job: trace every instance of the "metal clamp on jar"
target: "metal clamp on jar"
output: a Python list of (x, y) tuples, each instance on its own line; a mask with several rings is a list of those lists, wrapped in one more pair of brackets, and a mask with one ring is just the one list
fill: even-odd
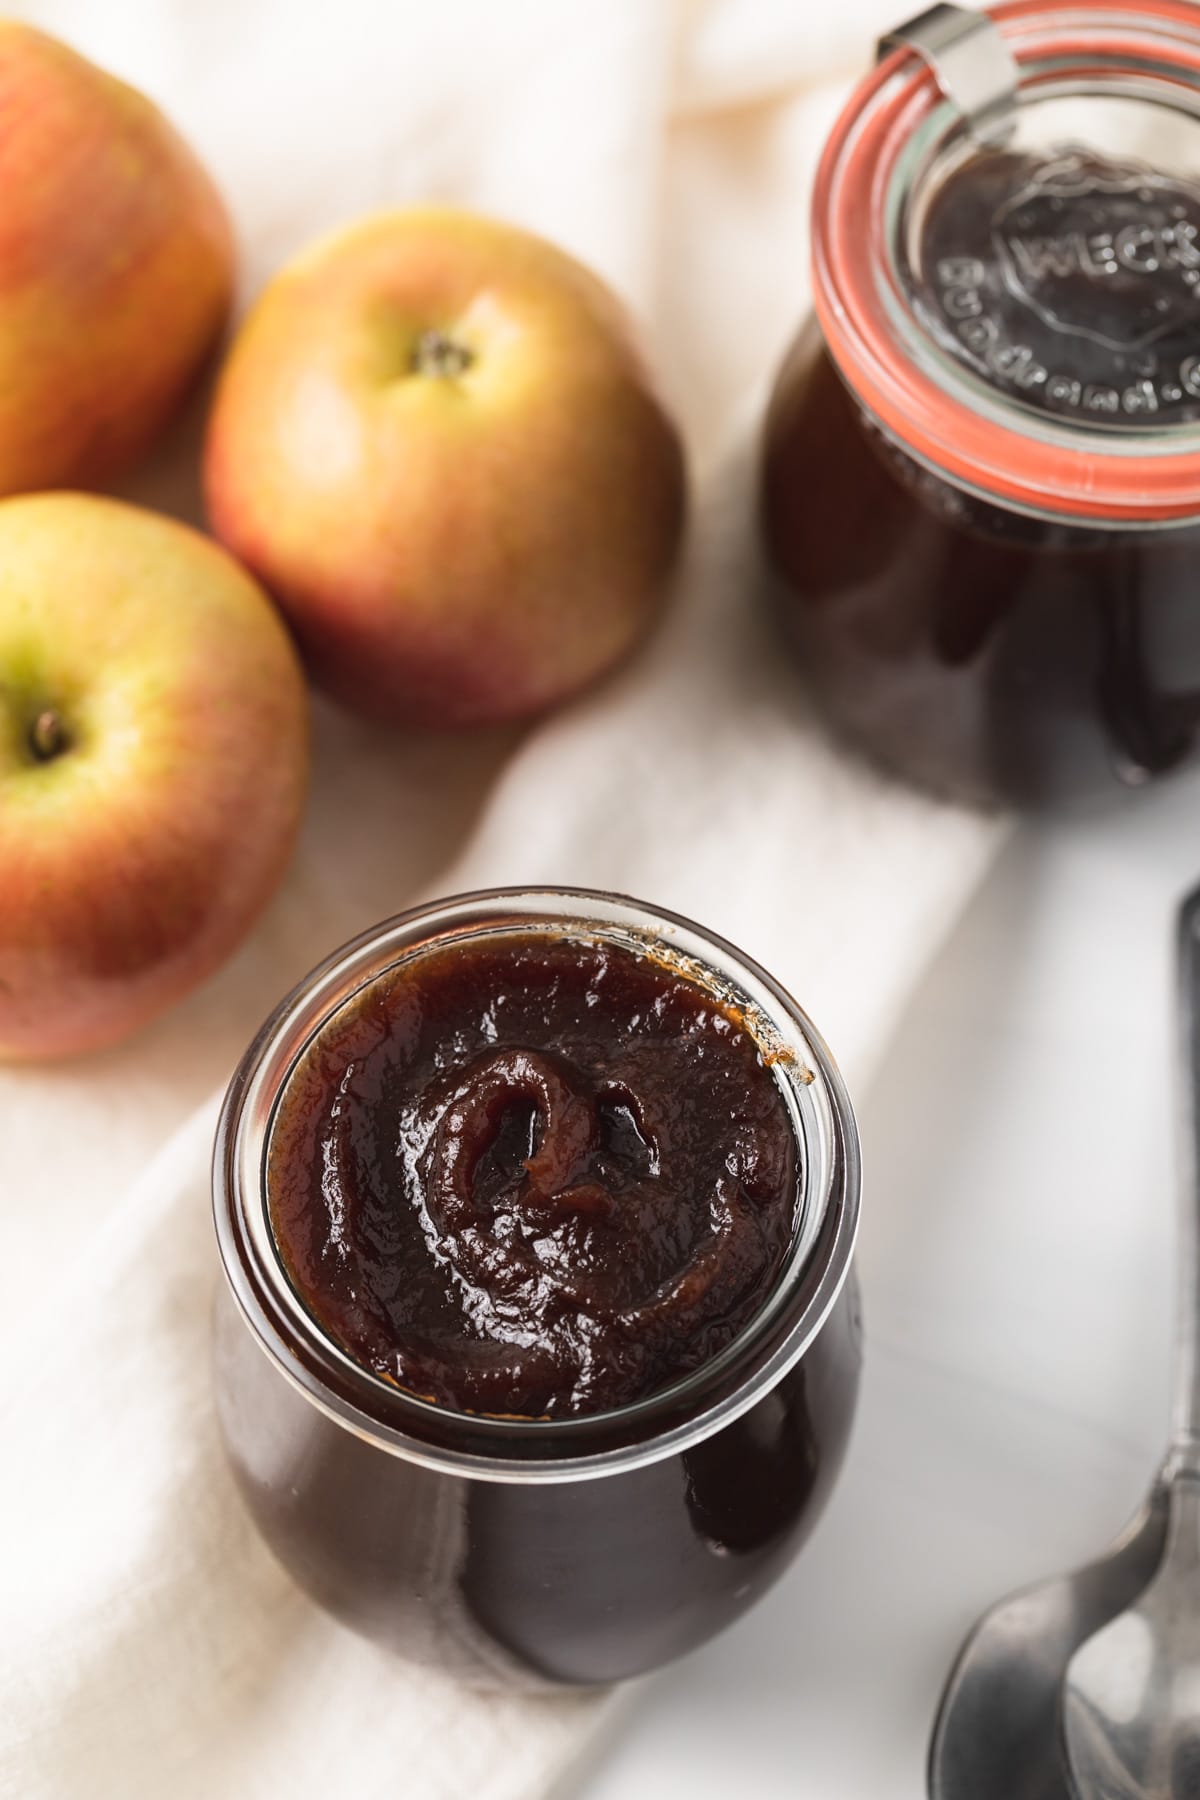
[(784, 624), (828, 713), (877, 760), (935, 791), (984, 804), (1090, 793), (1164, 774), (1190, 755), (1200, 726), (1200, 14), (1181, 2), (1015, 0), (987, 15), (939, 5), (883, 40), (880, 64), (851, 97), (824, 151), (813, 200), (814, 317), (785, 360), (767, 419), (762, 513)]

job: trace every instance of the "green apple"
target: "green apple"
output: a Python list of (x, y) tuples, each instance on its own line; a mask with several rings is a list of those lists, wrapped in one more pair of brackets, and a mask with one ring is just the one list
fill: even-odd
[(349, 704), (387, 718), (445, 724), (495, 721), (538, 712), (587, 684), (627, 653), (655, 619), (682, 534), (685, 482), (679, 437), (654, 392), (621, 307), (595, 275), (542, 239), (499, 223), (451, 210), (419, 210), (374, 217), (313, 248), (272, 281), (241, 330), (221, 375), (206, 446), (206, 498), (215, 532), (272, 591), (287, 612), (315, 677)]
[(234, 250), (227, 216), (213, 184), (178, 134), (148, 100), (57, 41), (19, 22), (0, 19), (0, 494), (103, 480), (146, 447), (172, 416), (223, 327), (231, 295)]
[(182, 525), (113, 500), (60, 492), (0, 500), (0, 1057), (60, 1056), (115, 1041), (151, 1018), (217, 967), (239, 942), (278, 883), (291, 851), (304, 801), (307, 769), (307, 697), (296, 653), (276, 610), (254, 581), (218, 546)]

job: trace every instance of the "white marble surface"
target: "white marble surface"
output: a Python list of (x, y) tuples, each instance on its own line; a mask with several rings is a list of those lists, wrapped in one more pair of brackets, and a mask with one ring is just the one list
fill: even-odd
[(563, 1792), (574, 1800), (726, 1800), (920, 1800), (930, 1721), (950, 1658), (975, 1615), (1009, 1588), (1095, 1553), (1121, 1525), (1149, 1479), (1165, 1435), (1173, 1276), (1174, 1178), (1170, 1087), (1170, 928), (1174, 899), (1200, 875), (1200, 775), (1187, 776), (1101, 816), (1018, 829), (910, 1008), (873, 1091), (860, 1100), (868, 1179), (861, 1258), (868, 1332), (868, 1372), (851, 1461), (818, 1534), (778, 1590), (725, 1637), (626, 1696), (621, 1718)]

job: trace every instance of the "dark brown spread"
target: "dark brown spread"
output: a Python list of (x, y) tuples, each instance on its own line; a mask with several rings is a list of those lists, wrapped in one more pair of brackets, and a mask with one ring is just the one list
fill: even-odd
[(742, 1017), (672, 966), (622, 946), (531, 931), (494, 934), (426, 950), (372, 984), (325, 1023), (289, 1077), (276, 1114), (268, 1154), (268, 1204), (277, 1246), (291, 1283), (318, 1323), (362, 1366), (414, 1393), (458, 1410), (530, 1417), (581, 1416), (646, 1398), (720, 1352), (745, 1326), (769, 1295), (793, 1238), (800, 1181), (795, 1136), (779, 1084)]

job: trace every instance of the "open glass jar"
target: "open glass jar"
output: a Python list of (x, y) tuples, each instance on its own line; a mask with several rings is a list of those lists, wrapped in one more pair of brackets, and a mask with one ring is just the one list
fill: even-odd
[[(442, 1664), (477, 1685), (590, 1685), (637, 1674), (692, 1648), (746, 1609), (783, 1570), (816, 1520), (839, 1468), (856, 1404), (861, 1336), (851, 1262), (859, 1209), (859, 1154), (853, 1116), (837, 1069), (808, 1019), (768, 974), (730, 945), (683, 919), (609, 894), (538, 889), (461, 896), (390, 920), (337, 952), (279, 1006), (248, 1051), (230, 1086), (220, 1122), (214, 1165), (215, 1224), (225, 1273), (216, 1316), (217, 1400), (233, 1470), (263, 1535), (303, 1587), (348, 1624), (409, 1656)], [(650, 1397), (620, 1408), (564, 1420), (496, 1417), (450, 1410), (377, 1377), (340, 1349), (305, 1308), (288, 1279), (272, 1235), (266, 1188), (271, 1131), (289, 1075), (320, 1028), (366, 988), (424, 953), (508, 933), (544, 932), (648, 952), (738, 1011), (778, 1083), (794, 1133), (800, 1184), (793, 1235), (780, 1275), (755, 1316), (719, 1355)]]
[(853, 95), (828, 141), (816, 183), (813, 218), (814, 319), (791, 350), (775, 391), (766, 432), (762, 507), (782, 618), (828, 711), (876, 758), (926, 787), (979, 802), (1053, 799), (1147, 780), (1189, 756), (1200, 728), (1200, 13), (1180, 0), (1013, 0), (985, 14), (939, 5), (885, 40), (883, 60)]

